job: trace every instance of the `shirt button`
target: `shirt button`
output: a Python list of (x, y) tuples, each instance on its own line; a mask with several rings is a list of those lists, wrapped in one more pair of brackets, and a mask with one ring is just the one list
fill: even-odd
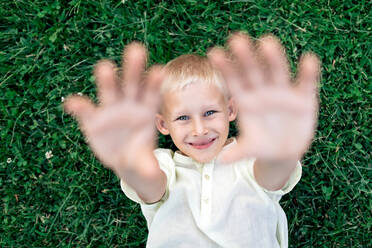
[(209, 178), (209, 175), (205, 174), (207, 175), (204, 175), (204, 178), (207, 180), (209, 180), (210, 176)]

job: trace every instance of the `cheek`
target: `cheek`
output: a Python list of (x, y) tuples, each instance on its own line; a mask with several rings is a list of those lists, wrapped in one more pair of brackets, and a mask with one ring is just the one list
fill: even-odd
[(223, 133), (228, 132), (229, 128), (229, 121), (225, 119), (221, 119), (223, 118), (220, 119), (215, 121), (214, 124), (214, 128), (220, 132)]
[(185, 129), (186, 131), (186, 128), (178, 127), (174, 126), (174, 128), (173, 126), (171, 130), (170, 128), (170, 133), (173, 140), (177, 142), (182, 142), (182, 141), (184, 138), (186, 134)]

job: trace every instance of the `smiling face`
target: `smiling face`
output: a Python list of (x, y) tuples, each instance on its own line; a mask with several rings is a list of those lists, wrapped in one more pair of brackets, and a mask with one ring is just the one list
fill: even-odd
[(181, 152), (197, 161), (201, 163), (205, 163), (214, 159), (222, 149), (227, 139), (229, 130), (229, 122), (236, 118), (237, 111), (234, 103), (231, 99), (227, 100), (222, 92), (216, 85), (212, 84), (193, 83), (188, 85), (183, 89), (164, 93), (163, 98), (163, 109), (162, 114), (158, 114), (156, 118), (156, 125), (159, 131), (165, 135), (170, 135), (174, 143)]

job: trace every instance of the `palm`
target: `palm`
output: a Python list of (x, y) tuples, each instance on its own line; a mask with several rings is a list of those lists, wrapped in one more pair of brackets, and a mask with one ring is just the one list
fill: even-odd
[[(95, 73), (98, 89), (100, 105), (96, 107), (87, 97), (75, 96), (69, 97), (65, 103), (65, 108), (79, 120), (79, 124), (91, 148), (104, 165), (112, 169), (116, 172), (124, 165), (134, 165), (134, 160), (138, 152), (146, 150), (152, 152), (155, 145), (156, 132), (153, 124), (159, 101), (159, 84), (161, 81), (161, 73), (159, 67), (153, 67), (145, 78), (144, 73), (146, 58), (146, 51), (144, 47), (136, 43), (133, 43), (124, 50), (123, 75), (122, 79), (117, 78), (115, 65), (111, 62), (107, 61), (102, 61), (97, 64), (95, 69)], [(145, 84), (141, 83), (145, 80)]]
[(238, 101), (240, 114), (239, 121), (239, 128), (241, 131), (240, 141), (243, 147), (251, 147), (251, 152), (257, 157), (269, 159), (282, 159), (299, 156), (305, 151), (313, 135), (316, 120), (314, 112), (315, 108), (309, 101), (304, 102), (304, 99), (300, 96), (291, 88), (277, 89), (270, 89), (270, 87), (264, 87), (263, 89), (252, 91), (254, 92), (242, 92), (241, 97)]
[(277, 40), (273, 36), (268, 36), (261, 39), (257, 49), (254, 49), (248, 37), (242, 34), (238, 34), (233, 36), (229, 44), (236, 63), (229, 62), (223, 51), (217, 50), (211, 52), (210, 57), (213, 63), (220, 68), (236, 100), (239, 111), (238, 122), (240, 133), (236, 147), (224, 155), (223, 161), (231, 161), (249, 156), (267, 160), (299, 159), (307, 149), (312, 139), (316, 124), (316, 117), (318, 106), (316, 95), (316, 86), (319, 70), (318, 62), (315, 56), (311, 55), (304, 56), (300, 63), (298, 76), (295, 80), (297, 84), (292, 84), (286, 59), (282, 48)]
[(107, 167), (114, 167), (120, 163), (133, 164), (134, 154), (138, 151), (143, 150), (143, 148), (150, 145), (149, 149), (153, 150), (154, 138), (156, 134), (152, 124), (154, 113), (141, 102), (136, 103), (125, 99), (121, 102), (110, 106), (99, 108), (93, 117), (82, 125), (89, 144), (96, 155)]

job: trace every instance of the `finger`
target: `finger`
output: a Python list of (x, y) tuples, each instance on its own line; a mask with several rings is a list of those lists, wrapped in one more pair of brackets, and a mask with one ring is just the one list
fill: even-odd
[(298, 73), (296, 78), (297, 86), (300, 92), (304, 94), (312, 94), (316, 92), (317, 90), (317, 86), (320, 76), (320, 62), (316, 55), (311, 53), (307, 53), (301, 57), (298, 68)]
[(144, 81), (145, 81), (145, 87), (144, 91), (143, 100), (147, 106), (151, 107), (152, 108), (157, 109), (160, 102), (160, 90), (161, 84), (164, 78), (164, 74), (163, 67), (159, 65), (153, 65), (149, 70)]
[(64, 102), (64, 108), (66, 112), (76, 118), (80, 121), (83, 121), (88, 119), (93, 115), (96, 110), (96, 108), (94, 104), (88, 97), (84, 96), (80, 96), (72, 95), (74, 96), (69, 96)]
[(232, 63), (228, 58), (227, 54), (226, 53), (223, 49), (219, 48), (212, 48), (208, 53), (208, 58), (212, 64), (214, 66), (219, 70), (220, 70), (223, 76), (224, 77), (232, 95), (238, 97), (240, 96), (243, 89), (240, 81), (242, 80), (235, 69)]
[(143, 45), (138, 42), (133, 42), (127, 46), (124, 50), (123, 55), (122, 67), (123, 73), (122, 81), (124, 93), (127, 97), (131, 98), (135, 98), (138, 96), (140, 88), (140, 82), (142, 78), (147, 60), (147, 50)]
[(290, 81), (288, 61), (287, 62), (285, 51), (279, 40), (275, 37), (271, 35), (266, 35), (259, 40), (258, 51), (264, 63), (267, 67), (264, 71), (267, 71), (267, 76), (268, 82), (273, 84), (277, 86), (289, 86)]
[(263, 84), (263, 79), (262, 72), (256, 57), (256, 53), (254, 49), (253, 43), (249, 36), (241, 32), (237, 32), (231, 36), (228, 42), (230, 49), (232, 53), (237, 59), (242, 68), (241, 69), (244, 76), (246, 80), (243, 80), (251, 87), (258, 87)]
[(117, 77), (116, 73), (117, 69), (114, 63), (108, 60), (103, 60), (98, 62), (94, 69), (94, 73), (98, 89), (98, 94), (99, 100), (101, 104), (106, 105), (111, 104), (117, 101), (119, 97), (119, 88), (117, 82)]

